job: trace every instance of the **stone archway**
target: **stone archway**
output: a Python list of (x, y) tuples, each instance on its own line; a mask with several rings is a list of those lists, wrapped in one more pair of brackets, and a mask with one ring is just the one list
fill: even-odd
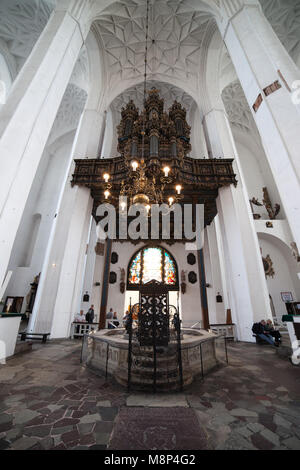
[(281, 296), (281, 292), (291, 292), (295, 302), (300, 299), (300, 284), (297, 274), (299, 270), (299, 262), (294, 258), (292, 248), (288, 246), (288, 243), (277, 236), (269, 233), (258, 232), (258, 239), (263, 258), (271, 260), (272, 266), (272, 272), (270, 276), (268, 271), (266, 271), (266, 281), (269, 293), (269, 295), (272, 299), (274, 310), (271, 314), (280, 319), (282, 315), (286, 313), (286, 309), (283, 300)]

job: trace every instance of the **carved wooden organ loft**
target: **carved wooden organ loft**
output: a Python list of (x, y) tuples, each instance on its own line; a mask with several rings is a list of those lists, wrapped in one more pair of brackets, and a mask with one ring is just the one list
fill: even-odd
[(120, 194), (128, 196), (130, 204), (135, 202), (151, 204), (155, 203), (204, 204), (205, 225), (209, 225), (217, 213), (216, 198), (220, 187), (237, 184), (236, 176), (233, 171), (232, 165), (233, 159), (198, 159), (187, 157), (191, 150), (190, 137), (190, 127), (186, 120), (186, 110), (175, 100), (168, 113), (164, 111), (164, 100), (159, 97), (159, 91), (154, 88), (150, 90), (142, 112), (137, 108), (131, 99), (121, 113), (121, 121), (117, 127), (119, 156), (113, 158), (75, 159), (75, 169), (71, 184), (90, 188), (93, 201), (93, 215), (96, 219), (96, 210), (99, 205), (105, 202), (113, 204), (118, 208)]

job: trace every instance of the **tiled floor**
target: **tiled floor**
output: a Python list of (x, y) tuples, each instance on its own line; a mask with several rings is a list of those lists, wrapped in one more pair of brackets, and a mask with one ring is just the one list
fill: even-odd
[(185, 392), (168, 396), (161, 394), (156, 395), (128, 394), (121, 387), (93, 374), (79, 364), (80, 345), (78, 341), (67, 340), (36, 345), (33, 351), (10, 359), (5, 366), (0, 366), (0, 449), (197, 449), (300, 449), (300, 367), (294, 367), (285, 359), (279, 358), (272, 347), (241, 343), (229, 344), (229, 364), (206, 376), (204, 382), (199, 379)]

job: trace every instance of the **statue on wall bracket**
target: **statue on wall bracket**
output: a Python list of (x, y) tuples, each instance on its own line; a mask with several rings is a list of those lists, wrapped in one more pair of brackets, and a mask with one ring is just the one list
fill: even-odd
[(263, 264), (266, 278), (268, 276), (273, 278), (275, 274), (275, 272), (273, 268), (273, 263), (270, 257), (270, 255), (265, 256), (267, 257), (262, 257)]
[(33, 308), (37, 291), (40, 277), (41, 273), (39, 273), (39, 274), (35, 276), (33, 281), (30, 285), (31, 287), (26, 297), (26, 313), (32, 313)]
[[(262, 203), (258, 201), (258, 199), (253, 197), (250, 201), (251, 205), (253, 204), (257, 206), (264, 206), (268, 214), (270, 220), (275, 220), (280, 211), (280, 205), (276, 203), (274, 207), (274, 209), (272, 205), (267, 188), (265, 186), (263, 189), (263, 198)], [(255, 219), (259, 218), (261, 217), (257, 214), (253, 214), (253, 215)]]
[(123, 268), (119, 268), (120, 270), (120, 292), (123, 294), (125, 290), (125, 269)]
[(295, 242), (291, 242), (290, 245), (292, 250), (292, 254), (298, 263), (299, 261), (300, 263), (300, 257), (298, 248), (296, 243)]
[(182, 270), (181, 273), (181, 282), (180, 287), (181, 285), (181, 290), (182, 294), (185, 294), (186, 290), (186, 271)]

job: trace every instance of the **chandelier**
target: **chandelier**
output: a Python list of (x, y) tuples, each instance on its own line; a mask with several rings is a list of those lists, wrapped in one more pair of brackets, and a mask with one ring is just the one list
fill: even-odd
[[(146, 1), (146, 24), (145, 41), (143, 110), (140, 115), (132, 100), (128, 104), (126, 109), (122, 108), (122, 120), (118, 128), (120, 136), (118, 150), (123, 153), (127, 174), (126, 181), (121, 181), (119, 196), (119, 206), (122, 211), (126, 209), (128, 200), (130, 206), (135, 203), (143, 206), (149, 215), (152, 204), (160, 204), (167, 203), (170, 207), (182, 199), (182, 185), (178, 178), (185, 153), (190, 150), (189, 137), (190, 128), (185, 121), (186, 112), (176, 100), (169, 115), (163, 112), (163, 102), (158, 95), (158, 90), (152, 88), (148, 93), (150, 98), (146, 99), (147, 89), (147, 67), (148, 45), (149, 11), (149, 0)], [(112, 186), (109, 173), (105, 171), (103, 175), (104, 183), (104, 197), (106, 202), (116, 199), (111, 193)], [(180, 128), (183, 141), (178, 142), (178, 126)], [(163, 158), (160, 158), (158, 147), (162, 147)], [(147, 153), (145, 162), (145, 150), (147, 146)], [(153, 45), (156, 40), (152, 39)]]

